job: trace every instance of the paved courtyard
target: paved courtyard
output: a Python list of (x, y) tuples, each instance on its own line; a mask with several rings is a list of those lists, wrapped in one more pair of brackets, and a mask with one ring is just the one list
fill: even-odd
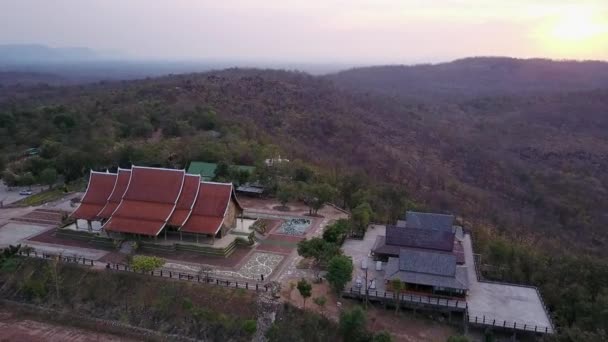
[(0, 228), (0, 248), (6, 247), (10, 245), (14, 245), (19, 244), (30, 237), (34, 236), (43, 232), (49, 229), (49, 227), (26, 224), (17, 223), (13, 222), (9, 222)]
[(371, 256), (371, 250), (375, 242), (377, 236), (385, 235), (385, 226), (381, 225), (370, 225), (365, 235), (363, 240), (349, 239), (346, 240), (342, 247), (344, 254), (350, 256), (353, 260), (354, 269), (353, 274), (353, 281), (346, 286), (349, 287), (354, 286), (353, 283), (359, 277), (364, 283), (365, 279), (365, 270), (362, 269), (362, 263), (365, 259), (367, 263), (367, 275), (368, 283), (375, 279), (376, 281), (376, 291), (384, 291), (384, 284), (382, 280), (384, 277), (384, 270), (376, 271), (375, 266), (375, 262)]
[(283, 260), (284, 256), (276, 254), (257, 252), (252, 253), (244, 264), (240, 266), (238, 270), (231, 270), (221, 269), (204, 265), (196, 265), (192, 264), (186, 265), (182, 263), (175, 263), (170, 261), (166, 262), (164, 268), (192, 273), (198, 273), (206, 269), (210, 269), (209, 274), (214, 274), (219, 276), (243, 278), (244, 279), (261, 280), (261, 275), (264, 275), (266, 280)]

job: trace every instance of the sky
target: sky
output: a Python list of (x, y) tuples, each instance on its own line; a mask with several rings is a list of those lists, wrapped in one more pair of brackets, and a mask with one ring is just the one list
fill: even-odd
[(472, 56), (543, 57), (557, 59), (591, 59), (608, 60), (608, 0), (295, 0), (267, 0), (261, 1), (225, 0), (0, 0), (0, 44), (41, 44), (57, 47), (81, 46), (104, 51), (119, 51), (132, 58), (145, 58), (183, 60), (238, 60), (315, 63), (357, 63), (368, 64), (437, 62)]

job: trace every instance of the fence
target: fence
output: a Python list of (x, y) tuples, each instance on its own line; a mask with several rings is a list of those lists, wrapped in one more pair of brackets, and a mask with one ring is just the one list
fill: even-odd
[(101, 262), (77, 256), (66, 256), (41, 252), (34, 250), (18, 251), (18, 254), (22, 256), (38, 258), (50, 260), (56, 258), (62, 262), (75, 264), (79, 265), (104, 267), (108, 270), (115, 271), (128, 272), (156, 277), (214, 285), (256, 291), (268, 292), (271, 286), (268, 284), (257, 282), (237, 281), (239, 280), (220, 278), (205, 274), (193, 274), (185, 272), (179, 272), (164, 270), (161, 269), (148, 272), (137, 271), (125, 264), (121, 264)]
[[(464, 311), (468, 308), (466, 301), (462, 300), (457, 300), (437, 297), (408, 294), (399, 294), (399, 303), (414, 304), (420, 304), (437, 307), (457, 309), (459, 311)], [(395, 293), (384, 291), (368, 291), (367, 296), (369, 300), (383, 300), (381, 301), (395, 300)], [(344, 291), (344, 294), (348, 296), (355, 296), (359, 298), (363, 298), (366, 296), (365, 291), (366, 290), (354, 289), (352, 287)]]
[(540, 326), (532, 324), (520, 323), (514, 322), (516, 321), (511, 322), (504, 320), (502, 321), (494, 319), (487, 318), (484, 316), (481, 317), (477, 316), (471, 316), (467, 315), (469, 323), (500, 328), (542, 333), (553, 333), (554, 331), (553, 327), (544, 326)]
[(40, 253), (35, 250), (21, 250), (17, 253), (21, 256), (24, 256), (37, 258), (48, 259), (58, 258), (58, 260), (62, 262), (71, 263), (88, 266), (94, 266), (96, 261), (87, 258), (76, 256), (67, 256), (47, 253), (41, 252)]
[(106, 269), (118, 271), (123, 271), (171, 279), (181, 280), (193, 282), (210, 284), (243, 289), (268, 292), (270, 286), (267, 284), (256, 282), (239, 281), (235, 280), (215, 277), (208, 275), (194, 274), (182, 272), (177, 272), (165, 270), (157, 270), (146, 272), (135, 271), (127, 265), (121, 264), (116, 264), (106, 263)]

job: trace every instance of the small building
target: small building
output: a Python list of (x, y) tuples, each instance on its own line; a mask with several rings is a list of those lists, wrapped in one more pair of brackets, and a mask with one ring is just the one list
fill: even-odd
[(435, 295), (455, 296), (462, 297), (466, 296), (468, 285), (467, 272), (466, 267), (458, 266), (456, 256), (452, 254), (435, 251), (425, 250), (401, 249), (398, 257), (390, 257), (386, 266), (384, 282), (390, 287), (391, 281), (398, 279), (405, 284), (406, 290), (410, 291), (431, 293)]
[(286, 163), (289, 162), (289, 159), (281, 158), (280, 154), (277, 158), (273, 158), (265, 159), (265, 165), (270, 167), (273, 166), (278, 165), (282, 163)]
[[(217, 163), (213, 163), (197, 161), (192, 161), (188, 168), (187, 173), (195, 175), (200, 175), (203, 181), (210, 181), (214, 179), (217, 167)], [(229, 168), (236, 168), (237, 170), (247, 172), (251, 174), (255, 171), (255, 166), (237, 165), (230, 165)]]
[(262, 184), (255, 182), (253, 183), (246, 183), (241, 185), (236, 188), (236, 191), (241, 194), (247, 195), (249, 196), (260, 197), (264, 194), (265, 190), (265, 188)]

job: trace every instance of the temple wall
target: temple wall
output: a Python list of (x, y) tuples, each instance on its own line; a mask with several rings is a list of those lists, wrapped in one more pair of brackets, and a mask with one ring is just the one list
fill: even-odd
[(236, 226), (236, 220), (241, 213), (241, 210), (236, 204), (233, 198), (229, 201), (228, 207), (225, 218), (224, 219), (224, 225), (229, 228), (235, 228)]

